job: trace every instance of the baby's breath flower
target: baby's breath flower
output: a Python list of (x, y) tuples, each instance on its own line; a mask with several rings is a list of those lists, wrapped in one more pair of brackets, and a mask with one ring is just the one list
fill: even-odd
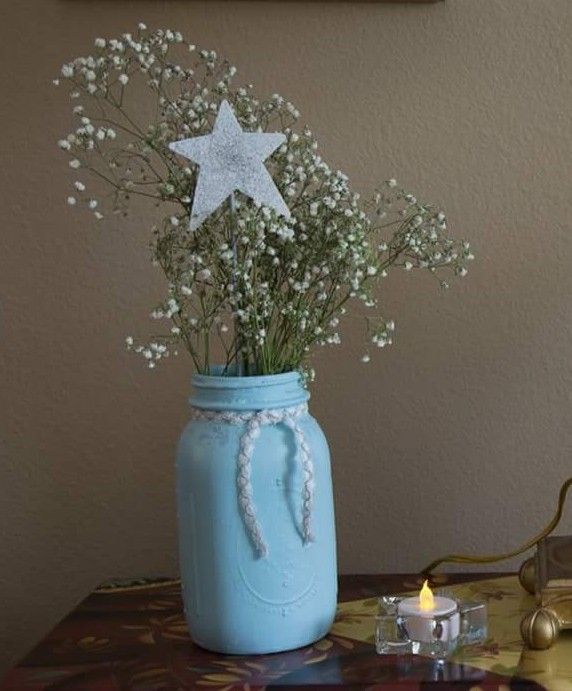
[[(61, 78), (71, 80), (73, 131), (57, 143), (62, 150), (71, 152), (70, 169), (82, 169), (82, 179), (72, 183), (77, 196), (68, 197), (68, 205), (85, 207), (97, 220), (104, 219), (100, 209), (108, 203), (112, 212), (123, 217), (140, 196), (153, 204), (151, 263), (164, 271), (168, 285), (165, 300), (150, 314), (154, 320), (171, 320), (171, 324), (148, 344), (135, 345), (132, 336), (126, 339), (127, 348), (140, 355), (151, 370), (175, 352), (171, 346), (183, 344), (198, 370), (207, 372), (218, 339), (229, 360), (242, 359), (250, 373), (275, 373), (299, 368), (310, 379), (306, 361), (314, 346), (341, 344), (340, 325), (352, 301), (368, 311), (368, 348), (361, 361), (370, 362), (370, 350), (386, 348), (393, 342), (395, 323), (375, 316), (379, 310), (376, 286), (393, 268), (422, 269), (437, 275), (465, 276), (473, 254), (468, 243), (457, 242), (448, 235), (445, 214), (389, 179), (368, 203), (351, 189), (347, 175), (324, 162), (311, 129), (294, 125), (300, 114), (295, 106), (276, 93), (266, 99), (256, 97), (252, 85), (230, 86), (237, 70), (206, 48), (189, 60), (194, 47), (175, 29), (149, 30), (141, 21), (134, 32), (108, 39), (95, 38), (95, 53), (62, 65)], [(286, 140), (264, 163), (292, 213), (289, 221), (237, 191), (232, 214), (226, 201), (193, 232), (188, 224), (199, 167), (184, 163), (170, 152), (168, 144), (179, 139), (208, 134), (224, 97), (231, 101), (241, 126), (247, 132), (275, 131), (281, 122)], [(95, 180), (94, 190), (108, 182), (111, 195), (84, 195), (90, 175)], [(140, 86), (137, 103), (130, 102), (125, 86), (132, 81)], [(148, 122), (140, 121), (144, 112), (153, 114)]]

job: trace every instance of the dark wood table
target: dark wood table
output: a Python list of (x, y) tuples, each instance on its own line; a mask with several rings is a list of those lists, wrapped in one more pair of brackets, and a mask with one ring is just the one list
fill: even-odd
[[(508, 691), (512, 689), (542, 689), (537, 683), (482, 670), (453, 662), (439, 664), (426, 658), (409, 656), (377, 656), (372, 644), (332, 634), (311, 646), (290, 652), (250, 657), (213, 654), (194, 645), (188, 635), (183, 615), (179, 583), (175, 581), (154, 581), (104, 587), (91, 594), (45, 637), (0, 683), (1, 691), (38, 691), (75, 689), (94, 691), (129, 689), (152, 691), (192, 689), (282, 689), (308, 687), (333, 688), (422, 690), (427, 688)], [(340, 602), (376, 597), (381, 594), (417, 589), (419, 581), (415, 575), (354, 575), (340, 577)], [(442, 576), (442, 581), (451, 584), (492, 575), (491, 574)]]

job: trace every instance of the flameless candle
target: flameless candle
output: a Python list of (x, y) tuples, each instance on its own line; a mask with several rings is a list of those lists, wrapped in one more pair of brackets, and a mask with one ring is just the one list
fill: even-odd
[(398, 614), (405, 619), (405, 626), (411, 640), (429, 643), (434, 642), (435, 617), (451, 617), (440, 622), (443, 628), (440, 638), (447, 640), (457, 638), (460, 630), (460, 621), (457, 604), (454, 600), (446, 597), (434, 596), (426, 580), (418, 596), (403, 599), (398, 605)]

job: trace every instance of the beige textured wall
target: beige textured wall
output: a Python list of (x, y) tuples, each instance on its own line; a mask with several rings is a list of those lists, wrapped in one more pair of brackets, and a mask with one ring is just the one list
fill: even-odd
[(295, 102), (318, 135), (327, 161), (348, 172), (355, 188), (368, 193), (379, 179), (395, 176), (428, 199), (443, 203), (457, 232), (473, 240), (477, 257), (472, 274), (444, 295), (427, 276), (399, 274), (387, 288), (386, 311), (399, 325), (395, 345), (367, 368), (358, 362), (360, 328), (349, 334), (346, 348), (319, 353), (313, 407), (331, 442), (335, 475), (340, 567), (344, 572), (412, 570), (449, 549), (497, 550), (511, 547), (538, 527), (552, 509), (553, 495), (571, 469), (572, 429), (572, 308), (570, 165), (572, 161), (572, 4), (567, 0), (450, 0), (434, 5), (354, 3), (80, 0), (20, 0), (0, 5), (1, 54), (0, 285), (2, 359), (0, 497), (0, 656), (8, 663), (27, 648), (97, 583), (111, 577), (174, 573), (177, 569), (173, 493), (173, 449), (185, 419), (190, 367), (184, 357), (151, 374), (121, 348), (125, 333), (146, 333), (148, 309), (161, 293), (161, 281), (147, 262), (147, 226), (137, 222), (97, 228), (64, 206), (69, 175), (54, 143), (69, 127), (65, 101), (49, 83), (63, 61), (88, 50), (93, 37), (129, 30), (138, 20), (179, 27), (201, 44), (227, 54), (262, 92), (278, 91)]

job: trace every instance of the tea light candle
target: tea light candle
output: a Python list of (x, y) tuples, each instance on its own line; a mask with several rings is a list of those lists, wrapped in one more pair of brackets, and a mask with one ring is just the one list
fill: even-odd
[(443, 629), (441, 637), (444, 640), (450, 640), (458, 637), (460, 630), (460, 619), (456, 602), (450, 598), (434, 596), (426, 580), (421, 590), (419, 596), (406, 598), (398, 604), (398, 614), (406, 620), (405, 624), (410, 640), (428, 643), (434, 642), (434, 617), (450, 616), (441, 622)]

